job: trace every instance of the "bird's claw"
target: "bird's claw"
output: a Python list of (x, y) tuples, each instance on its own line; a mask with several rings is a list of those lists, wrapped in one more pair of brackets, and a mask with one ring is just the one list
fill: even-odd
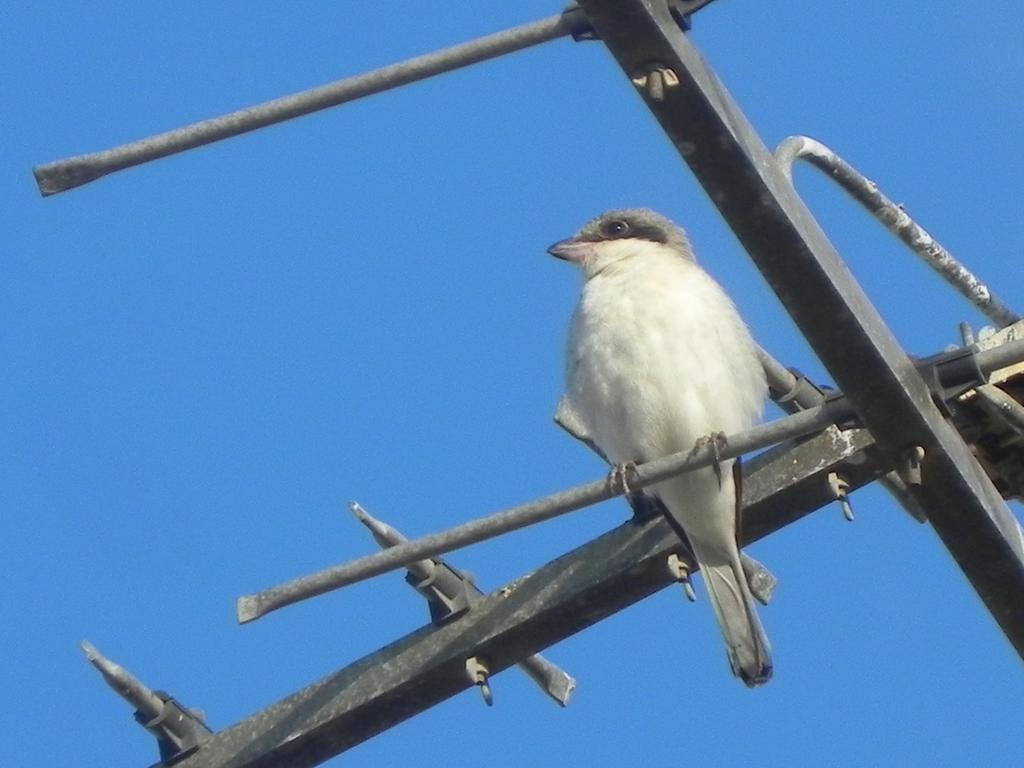
[(631, 461), (614, 465), (609, 473), (607, 481), (609, 489), (616, 495), (632, 495), (633, 491), (630, 486), (631, 478), (634, 483), (637, 478), (637, 467), (635, 462)]
[(718, 480), (720, 489), (722, 485), (721, 453), (728, 445), (728, 440), (726, 435), (723, 431), (718, 431), (699, 437), (696, 442), (692, 450), (694, 454), (706, 446), (710, 445), (713, 451), (714, 457), (712, 468)]

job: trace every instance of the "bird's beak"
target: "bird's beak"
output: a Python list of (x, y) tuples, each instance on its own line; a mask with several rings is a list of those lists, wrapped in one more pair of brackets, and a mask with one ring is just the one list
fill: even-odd
[(591, 244), (587, 242), (577, 240), (573, 237), (556, 242), (547, 249), (549, 254), (563, 260), (578, 264), (582, 262), (585, 257), (589, 252)]

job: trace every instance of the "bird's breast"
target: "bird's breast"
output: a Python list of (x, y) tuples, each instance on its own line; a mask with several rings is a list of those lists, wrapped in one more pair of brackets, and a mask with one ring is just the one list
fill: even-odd
[(587, 282), (572, 322), (567, 359), (567, 390), (574, 405), (598, 445), (613, 461), (646, 460), (691, 446), (696, 439), (713, 431), (737, 432), (750, 427), (759, 417), (765, 389), (763, 374), (750, 336), (729, 299), (711, 278), (693, 264), (673, 263), (670, 268), (633, 269), (598, 275)]

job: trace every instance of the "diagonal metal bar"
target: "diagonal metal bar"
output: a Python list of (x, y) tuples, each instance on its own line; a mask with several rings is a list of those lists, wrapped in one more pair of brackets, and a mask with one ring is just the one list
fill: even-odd
[(1024, 656), (1024, 539), (1020, 527), (960, 437), (933, 404), (927, 386), (848, 270), (738, 106), (674, 21), (664, 0), (579, 0), (594, 29), (631, 80), (639, 86), (649, 108), (698, 179), (894, 466), (900, 465), (915, 447), (923, 448), (923, 483), (910, 489), (927, 511), (935, 530), (1019, 653)]
[(786, 139), (776, 148), (775, 155), (783, 172), (792, 180), (792, 164), (797, 159), (804, 159), (834, 180), (878, 220), (993, 322), (1003, 326), (1016, 322), (1021, 317), (995, 295), (992, 290), (972, 273), (929, 233), (912, 219), (901, 206), (895, 203), (880, 191), (877, 185), (824, 144), (806, 136), (794, 136)]
[[(407, 569), (406, 582), (429, 602), (433, 623), (439, 624), (452, 619), (469, 608), (485, 594), (476, 584), (473, 577), (442, 559), (434, 557), (410, 564)], [(564, 670), (540, 654), (535, 654), (519, 662), (518, 666), (548, 695), (561, 706), (567, 706), (576, 686), (576, 680)], [(386, 549), (409, 541), (400, 531), (369, 514), (358, 502), (352, 501), (348, 507), (358, 521), (367, 527), (378, 544)]]
[(37, 166), (34, 172), (41, 195), (46, 196), (72, 189), (111, 173), (318, 111), (569, 35), (583, 35), (588, 27), (578, 7), (571, 7), (561, 14), (510, 29), (305, 91), (282, 97), (234, 112), (195, 123), (107, 150), (73, 157)]
[[(660, 517), (640, 522), (630, 521), (480, 600), (463, 616), (440, 626), (427, 626), (272, 705), (211, 737), (193, 754), (175, 763), (176, 768), (303, 768), (323, 762), (471, 686), (465, 674), (465, 661), (469, 656), (485, 657), (493, 675), (673, 583), (674, 579), (666, 564), (669, 553), (684, 554), (677, 536)], [(888, 471), (864, 429), (831, 430), (794, 445), (778, 446), (752, 459), (746, 466), (744, 485), (744, 541), (748, 543), (768, 535), (833, 500), (825, 477), (834, 470), (843, 474), (856, 489)]]

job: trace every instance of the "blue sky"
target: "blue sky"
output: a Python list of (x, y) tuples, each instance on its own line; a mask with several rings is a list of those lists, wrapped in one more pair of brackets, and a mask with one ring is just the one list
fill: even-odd
[[(829, 379), (601, 44), (562, 41), (120, 174), (52, 199), (39, 198), (29, 170), (37, 163), (107, 147), (555, 13), (561, 2), (373, 3), (12, 3), (0, 9), (3, 117), (2, 413), (2, 675), (0, 764), (147, 765), (156, 759), (152, 742), (80, 655), (83, 637), (148, 682), (199, 708), (217, 730), (424, 624), (425, 607), (394, 573), (238, 627), (232, 610), (236, 596), (375, 550), (344, 507), (350, 498), (412, 535), (428, 533), (602, 475), (602, 464), (553, 425), (566, 326), (579, 278), (543, 251), (601, 209), (638, 204), (660, 209), (686, 226), (704, 264), (733, 295), (761, 343), (785, 363)], [(494, 678), (495, 708), (467, 692), (347, 753), (336, 764), (378, 766), (414, 760), (449, 765), (693, 763), (703, 765), (1009, 765), (1019, 761), (1020, 662), (929, 528), (915, 524), (875, 488), (854, 494), (855, 524), (829, 507), (751, 549), (782, 581), (763, 618), (775, 650), (776, 678), (752, 692), (730, 678), (707, 599), (691, 604), (669, 589), (547, 652), (580, 681), (575, 700), (561, 711), (515, 671)], [(1021, 286), (1024, 52), (1016, 3), (773, 3), (721, 0), (697, 16), (693, 37), (770, 146), (797, 132), (819, 137), (860, 168), (1018, 309), (1024, 308)], [(915, 354), (932, 353), (957, 340), (958, 321), (985, 321), (814, 170), (800, 168), (796, 184), (901, 341)], [(450, 556), (492, 589), (616, 525), (627, 516), (623, 502), (611, 502)]]

